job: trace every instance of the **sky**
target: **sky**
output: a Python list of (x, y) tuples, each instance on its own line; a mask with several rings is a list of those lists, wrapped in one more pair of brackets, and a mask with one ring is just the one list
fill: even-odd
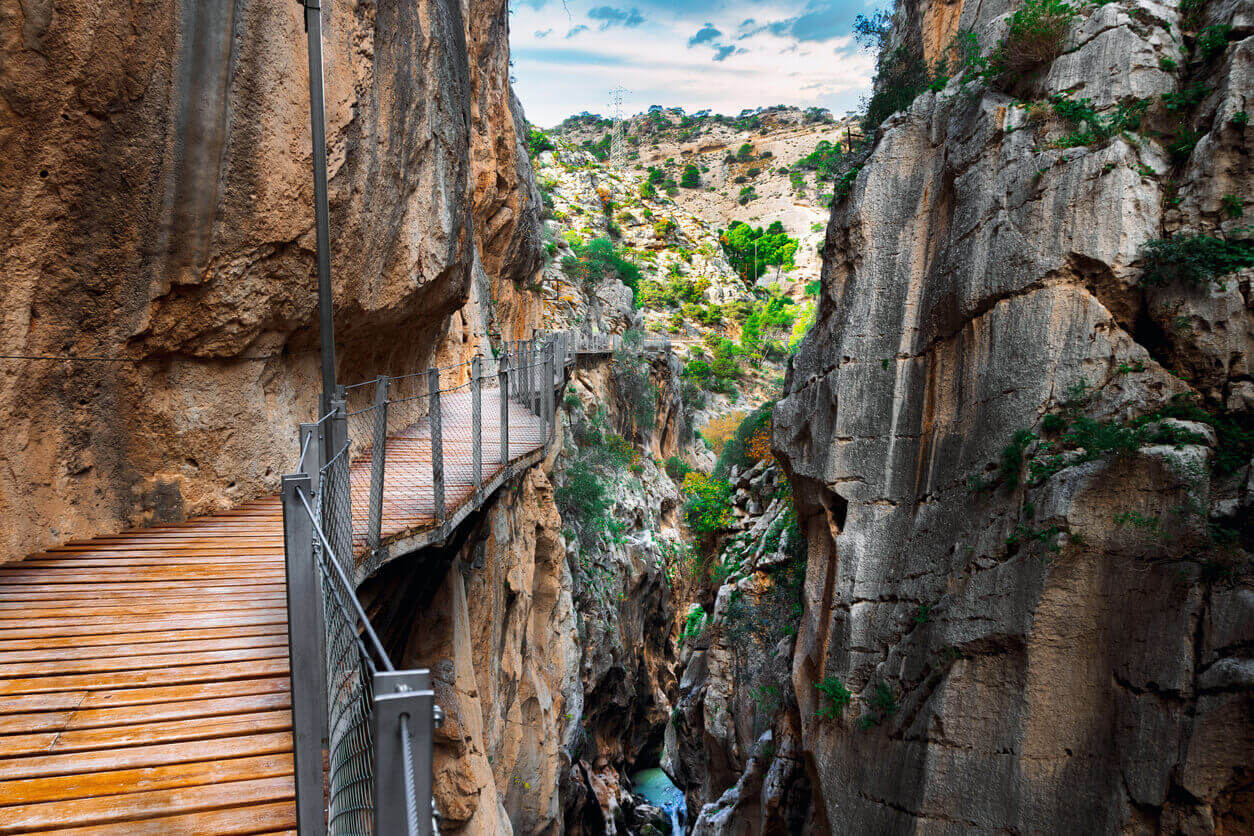
[(583, 111), (611, 115), (611, 89), (623, 87), (623, 115), (632, 115), (658, 105), (734, 115), (747, 108), (780, 104), (828, 107), (837, 118), (857, 106), (870, 87), (874, 59), (854, 42), (849, 32), (855, 16), (875, 10), (864, 0), (542, 0), (512, 0), (510, 21), (514, 84), (530, 122), (550, 128), (568, 116)]

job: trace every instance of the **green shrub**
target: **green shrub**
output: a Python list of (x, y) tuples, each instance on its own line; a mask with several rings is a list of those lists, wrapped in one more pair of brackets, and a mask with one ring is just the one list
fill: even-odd
[(740, 191), (737, 198), (737, 202), (741, 205), (746, 205), (750, 202), (758, 197), (754, 187), (751, 185), (743, 188)]
[(1165, 56), (1160, 59), (1159, 65), (1161, 69), (1167, 72), (1174, 72), (1178, 67), (1178, 63), (1173, 59)]
[(990, 68), (1000, 76), (1016, 76), (1050, 62), (1061, 53), (1076, 9), (1062, 0), (1028, 0), (1010, 18), (1006, 36), (990, 57)]
[(826, 706), (821, 703), (819, 709), (815, 713), (816, 717), (826, 720), (836, 720), (847, 706), (851, 703), (853, 695), (840, 679), (830, 674), (822, 680), (814, 683), (816, 690), (826, 698)]
[(735, 159), (740, 162), (748, 162), (754, 158), (754, 147), (749, 143), (745, 143), (739, 148)]
[(1233, 124), (1240, 128), (1244, 128), (1249, 122), (1249, 117), (1246, 111), (1242, 110), (1235, 113), (1231, 120)]
[[(834, 144), (826, 140), (821, 140), (812, 152), (799, 160), (797, 164), (798, 169), (815, 171), (817, 182), (831, 181), (836, 178), (844, 155), (839, 144)], [(793, 173), (800, 176), (800, 172)]]
[(735, 432), (724, 444), (713, 471), (716, 477), (727, 478), (733, 466), (743, 471), (751, 466), (756, 459), (750, 459), (748, 447), (750, 438), (763, 428), (770, 428), (774, 403), (769, 402), (760, 406), (742, 420)]
[(686, 497), (685, 512), (685, 520), (694, 533), (700, 536), (712, 534), (729, 525), (732, 519), (730, 500), (732, 490), (730, 484), (725, 480), (714, 478), (695, 472), (689, 472), (684, 479), (682, 490)]
[(642, 199), (655, 199), (657, 196), (656, 186), (647, 180), (642, 182), (639, 188), (639, 194)]
[(528, 130), (527, 143), (528, 150), (531, 156), (535, 157), (544, 152), (556, 149), (550, 138), (542, 131), (532, 128)]
[(700, 187), (700, 173), (697, 166), (693, 164), (689, 164), (684, 168), (680, 183), (683, 188), (695, 189)]
[(787, 269), (793, 269), (798, 240), (788, 235), (778, 220), (765, 229), (751, 226), (741, 221), (733, 221), (731, 225), (719, 233), (719, 240), (729, 263), (747, 284), (753, 284), (771, 266), (778, 266)]
[(1072, 131), (1059, 140), (1059, 145), (1064, 148), (1098, 144), (1107, 140), (1125, 130), (1137, 130), (1148, 108), (1150, 101), (1142, 99), (1119, 103), (1114, 113), (1104, 116), (1096, 112), (1089, 98), (1073, 100), (1061, 95), (1055, 95), (1050, 99), (1055, 113), (1072, 127)]
[(1224, 52), (1227, 46), (1228, 40), (1233, 28), (1229, 25), (1214, 25), (1202, 30), (1197, 37), (1196, 44), (1200, 55), (1203, 60), (1208, 60)]
[(567, 468), (563, 482), (555, 492), (555, 501), (563, 519), (578, 525), (585, 546), (592, 545), (605, 529), (612, 503), (607, 486), (588, 460), (578, 457)]
[(832, 198), (832, 202), (839, 202), (848, 197), (852, 190), (862, 166), (858, 165), (851, 167), (844, 172), (836, 182), (834, 188)]
[(632, 290), (634, 302), (639, 291), (641, 276), (639, 268), (627, 258), (624, 250), (606, 238), (596, 238), (583, 245), (572, 241), (573, 255), (565, 258), (562, 263), (563, 271), (573, 279), (581, 282), (590, 291), (603, 281), (616, 278)]
[(648, 361), (632, 352), (624, 351), (616, 353), (611, 364), (611, 375), (615, 389), (621, 402), (631, 406), (629, 414), (634, 435), (639, 440), (651, 430), (656, 416), (658, 390), (652, 379)]
[(1212, 92), (1212, 88), (1201, 82), (1197, 82), (1181, 88), (1181, 91), (1162, 94), (1161, 98), (1169, 112), (1186, 112), (1196, 107)]
[(1221, 211), (1224, 216), (1229, 219), (1238, 219), (1242, 217), (1244, 213), (1243, 202), (1239, 197), (1233, 194), (1225, 194), (1221, 199)]
[(1027, 447), (1036, 440), (1037, 436), (1024, 428), (1016, 431), (1011, 441), (1002, 451), (1000, 461), (1000, 475), (1004, 483), (1012, 486), (1018, 484), (1022, 469), (1024, 453)]
[(1218, 277), (1254, 265), (1254, 244), (1244, 241), (1230, 241), (1202, 234), (1194, 235), (1181, 235), (1149, 241), (1142, 252), (1145, 268), (1139, 283), (1149, 286), (1162, 286), (1178, 281), (1188, 285), (1200, 286), (1210, 282), (1222, 283)]
[(881, 679), (876, 685), (866, 702), (868, 710), (859, 720), (859, 725), (864, 728), (870, 728), (878, 725), (895, 715), (898, 709), (895, 695), (891, 687)]
[(704, 629), (706, 618), (706, 614), (702, 606), (697, 604), (689, 613), (686, 619), (684, 627), (680, 633), (679, 642), (682, 645), (698, 637)]
[(671, 236), (677, 229), (677, 224), (672, 218), (668, 217), (657, 220), (653, 225), (653, 230), (654, 236), (658, 239), (665, 239)]
[(682, 481), (687, 474), (691, 469), (689, 465), (680, 457), (672, 455), (665, 460), (664, 467), (666, 473), (673, 481)]

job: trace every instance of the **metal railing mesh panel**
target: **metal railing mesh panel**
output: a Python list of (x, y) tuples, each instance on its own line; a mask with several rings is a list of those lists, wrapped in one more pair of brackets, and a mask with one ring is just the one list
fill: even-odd
[[(320, 628), (312, 631), (323, 652), (326, 702), (313, 710), (323, 720), (327, 746), (325, 787), (298, 786), (298, 796), (323, 800), (329, 834), (370, 834), (395, 801), (403, 803), (405, 824), (411, 833), (438, 832), (434, 817), (429, 828), (418, 808), (429, 800), (412, 797), (416, 754), (407, 721), (400, 721), (400, 763), (407, 795), (402, 799), (374, 799), (375, 787), (395, 774), (391, 768), (376, 764), (391, 740), (380, 726), (378, 742), (371, 731), (384, 715), (377, 714), (374, 683), (382, 670), (389, 676), (410, 674), (395, 671), (356, 596), (357, 556), (379, 550), (387, 539), (424, 525), (444, 524), (458, 508), (483, 502), (485, 487), (509, 471), (521, 457), (545, 449), (555, 437), (555, 395), (577, 353), (601, 353), (618, 347), (617, 339), (604, 336), (580, 341), (566, 334), (513, 343), (498, 357), (351, 385), (332, 395), (331, 410), (314, 425), (304, 425), (299, 466), (314, 493), (304, 505), (313, 522), (313, 564), (322, 600), (307, 605), (321, 610)], [(380, 698), (386, 702), (397, 696), (380, 685)], [(430, 757), (430, 732), (424, 732), (424, 757)], [(321, 467), (325, 448), (333, 452)], [(300, 693), (320, 693), (320, 687)]]
[[(372, 703), (371, 682), (375, 668), (358, 635), (357, 616), (348, 598), (356, 593), (342, 582), (343, 573), (330, 563), (341, 559), (318, 542), (314, 543), (322, 588), (327, 699), (328, 764), (327, 787), (327, 833), (332, 834), (368, 834), (372, 832), (374, 779), (370, 716)], [(349, 448), (347, 444), (321, 471), (320, 483), (323, 533), (339, 555), (351, 555), (352, 531), (348, 461)], [(340, 564), (340, 570), (351, 570), (351, 566)]]

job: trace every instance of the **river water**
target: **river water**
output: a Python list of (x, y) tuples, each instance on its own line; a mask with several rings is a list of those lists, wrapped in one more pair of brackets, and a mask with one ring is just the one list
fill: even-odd
[(665, 811), (670, 817), (673, 836), (679, 836), (684, 833), (682, 820), (686, 810), (685, 797), (661, 768), (651, 768), (636, 773), (631, 777), (635, 791), (642, 796), (651, 804)]

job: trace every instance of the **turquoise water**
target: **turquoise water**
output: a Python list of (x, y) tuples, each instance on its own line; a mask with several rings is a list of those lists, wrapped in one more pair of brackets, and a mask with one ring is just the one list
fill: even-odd
[(670, 816), (673, 835), (683, 834), (682, 817), (686, 809), (684, 794), (673, 783), (665, 771), (660, 768), (641, 770), (631, 777), (636, 792), (644, 797), (650, 803), (666, 812)]

